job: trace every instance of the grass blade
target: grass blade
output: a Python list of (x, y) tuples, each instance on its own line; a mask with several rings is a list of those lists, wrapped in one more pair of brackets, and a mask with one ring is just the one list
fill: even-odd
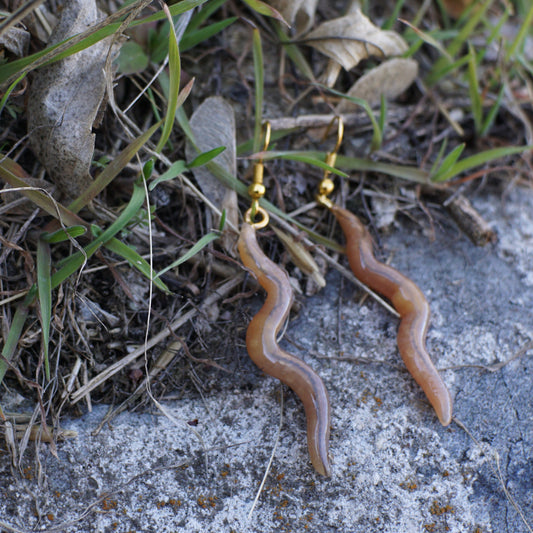
[(132, 196), (129, 203), (116, 220), (97, 238), (84, 248), (84, 253), (80, 252), (76, 252), (63, 261), (61, 268), (52, 275), (52, 288), (56, 288), (66, 279), (83, 265), (87, 259), (95, 253), (102, 245), (113, 237), (127, 225), (138, 212), (144, 201), (145, 197), (144, 188), (135, 183)]
[(505, 93), (505, 86), (502, 86), (500, 90), (497, 98), (495, 103), (491, 107), (488, 113), (483, 122), (480, 134), (482, 137), (486, 135), (492, 126), (497, 115), (500, 109), (502, 100)]
[(439, 167), (436, 171), (432, 176), (432, 181), (441, 181), (440, 178), (441, 175), (445, 175), (449, 170), (457, 161), (461, 155), (466, 145), (464, 142), (453, 149), (443, 160)]
[(305, 57), (298, 46), (290, 42), (290, 39), (286, 32), (284, 27), (280, 23), (275, 23), (274, 25), (279, 39), (284, 48), (285, 51), (294, 64), (309, 81), (316, 82), (316, 80), (313, 71)]
[(5, 92), (3, 96), (0, 101), (0, 115), (1, 115), (9, 97), (15, 88), (18, 84), (26, 75), (26, 73), (22, 73), (16, 80), (12, 82), (12, 83)]
[(387, 175), (404, 179), (417, 183), (426, 184), (429, 182), (428, 173), (418, 167), (404, 166), (380, 162), (373, 161), (369, 159), (360, 158), (337, 155), (337, 166), (347, 171), (367, 171), (381, 173)]
[(159, 183), (171, 180), (173, 179), (186, 170), (187, 170), (187, 163), (183, 160), (178, 160), (171, 165), (166, 171), (154, 180), (149, 184), (149, 190), (152, 191)]
[(50, 381), (49, 344), (49, 340), (51, 317), (52, 304), (51, 285), (51, 255), (49, 243), (39, 237), (37, 245), (37, 258), (36, 262), (37, 268), (37, 283), (42, 333), (42, 341), (44, 356), (44, 361), (46, 380)]
[(186, 31), (184, 35), (195, 30), (200, 27), (202, 23), (206, 21), (210, 16), (224, 4), (228, 0), (213, 0), (209, 2), (198, 11), (191, 19)]
[(219, 233), (211, 232), (204, 236), (182, 256), (178, 259), (163, 269), (155, 275), (154, 281), (169, 270), (173, 269), (191, 258), (202, 250), (206, 246), (213, 241), (220, 237)]
[(432, 175), (436, 174), (438, 168), (440, 168), (441, 162), (444, 156), (445, 151), (447, 147), (448, 142), (448, 138), (444, 138), (436, 158), (434, 162), (430, 171), (430, 175)]
[(178, 95), (177, 102), (177, 108), (181, 107), (188, 97), (192, 90), (195, 80), (195, 78), (192, 78), (179, 93)]
[(392, 29), (398, 18), (402, 8), (406, 0), (396, 0), (393, 11), (389, 17), (385, 22), (381, 28), (383, 30), (388, 30)]
[(86, 233), (86, 226), (76, 225), (78, 226), (72, 226), (68, 228), (63, 229), (63, 228), (51, 233), (43, 233), (39, 238), (46, 242), (52, 244), (63, 242), (67, 240), (74, 239)]
[[(161, 290), (167, 294), (171, 294), (171, 292), (163, 281), (155, 278), (153, 270), (150, 268), (150, 264), (136, 251), (128, 245), (114, 237), (104, 243), (105, 248), (126, 260), (132, 267), (136, 269), (149, 280), (154, 282), (155, 285)], [(103, 232), (103, 230), (97, 226), (91, 225), (91, 231), (95, 237), (99, 237)]]
[(186, 32), (180, 41), (180, 48), (181, 52), (187, 51), (217, 34), (238, 20), (238, 17), (230, 17), (230, 18), (214, 23), (193, 32)]
[(253, 28), (253, 58), (254, 68), (255, 90), (255, 114), (254, 137), (254, 152), (259, 152), (261, 144), (262, 120), (262, 114), (264, 91), (264, 67), (262, 47), (260, 32), (257, 28)]
[[(425, 43), (433, 47), (437, 50), (450, 62), (452, 61), (452, 57), (448, 53), (439, 40), (431, 33), (425, 32), (421, 30), (407, 20), (401, 19), (401, 22), (410, 28), (416, 35), (420, 39), (417, 41), (411, 46), (414, 47), (405, 54), (410, 58), (419, 48), (421, 43)], [(442, 34), (440, 37), (442, 38)]]
[(470, 37), (472, 33), (484, 16), (487, 10), (493, 2), (493, 0), (486, 0), (483, 2), (476, 2), (476, 10), (473, 9), (475, 3), (472, 3), (469, 12), (464, 13), (459, 22), (464, 22), (464, 26), (460, 28), (459, 32), (447, 48), (448, 55), (454, 58)]
[(387, 117), (388, 106), (387, 105), (387, 100), (384, 94), (381, 95), (380, 108), (380, 112), (378, 124), (382, 139), (385, 130)]
[(401, 178), (418, 183), (428, 184), (428, 173), (418, 167), (403, 166), (392, 164), (373, 161), (369, 159), (338, 155), (336, 160), (337, 168), (329, 167), (323, 162), (326, 156), (326, 152), (314, 151), (309, 150), (304, 152), (292, 151), (270, 151), (264, 154), (265, 160), (278, 158), (304, 162), (325, 169), (330, 170), (331, 172), (344, 177), (349, 177), (341, 168), (345, 171), (371, 171)]
[(23, 327), (29, 312), (29, 307), (33, 302), (37, 294), (37, 288), (34, 284), (23, 301), (18, 305), (1, 353), (2, 357), (6, 360), (0, 359), (0, 384), (2, 381), (8, 367), (7, 361), (12, 359), (21, 336)]
[(469, 43), (468, 78), (469, 93), (476, 134), (479, 134), (482, 128), (482, 105), (477, 68), (477, 58), (476, 53), (471, 43)]
[(218, 228), (219, 232), (223, 232), (224, 230), (226, 221), (227, 213), (226, 209), (224, 208), (221, 215)]
[(85, 225), (85, 222), (74, 213), (45, 193), (27, 184), (19, 175), (26, 175), (25, 171), (15, 162), (9, 158), (5, 157), (0, 163), (0, 177), (10, 185), (15, 188), (21, 188), (19, 192), (31, 200), (36, 205), (52, 216), (60, 220), (67, 226)]
[(516, 54), (518, 48), (522, 46), (530, 30), (533, 23), (533, 3), (531, 5), (528, 12), (515, 38), (509, 47), (506, 56), (507, 61)]
[[(438, 69), (436, 67), (432, 69), (425, 79), (425, 83), (431, 86), (435, 85), (440, 79), (444, 77), (451, 72), (459, 69), (464, 65), (468, 64), (469, 59), (469, 55), (464, 55), (455, 61), (451, 63), (443, 62)], [(436, 65), (441, 61), (439, 60), (435, 65)]]
[(188, 169), (193, 169), (205, 165), (221, 153), (226, 150), (225, 146), (218, 147), (200, 154), (191, 161), (187, 166)]
[(530, 150), (533, 150), (533, 146), (522, 146), (518, 147), (512, 146), (507, 146), (493, 149), (482, 152), (466, 158), (455, 163), (447, 172), (441, 173), (437, 173), (437, 175), (432, 177), (432, 181), (436, 181), (440, 182), (448, 180), (461, 173), (472, 168), (489, 162), (496, 159)]
[(153, 134), (160, 126), (162, 122), (158, 122), (145, 132), (133, 141), (110, 163), (106, 167), (95, 179), (84, 192), (69, 205), (68, 209), (74, 213), (79, 212), (85, 206), (110, 184), (114, 178), (118, 175), (139, 150), (143, 147)]
[[(25, 57), (0, 66), (0, 84), (10, 81), (12, 77), (32, 71), (39, 67), (62, 59), (87, 48), (116, 32), (121, 26), (123, 18), (137, 7), (138, 2), (126, 6), (86, 31), (40, 51)], [(183, 0), (168, 8), (172, 17), (186, 12), (206, 2), (208, 0)], [(165, 18), (165, 14), (161, 11), (150, 16), (131, 22), (130, 27), (152, 22)]]
[[(197, 7), (207, 2), (209, 0), (182, 0), (181, 2), (177, 2), (174, 4), (168, 7), (171, 16), (174, 17), (180, 15)], [(164, 12), (161, 11), (154, 14), (133, 22), (131, 25), (133, 27), (147, 23), (153, 22), (167, 18)]]
[(161, 137), (156, 147), (155, 152), (160, 153), (169, 138), (173, 128), (177, 106), (181, 73), (181, 65), (179, 47), (174, 25), (173, 21), (167, 6), (163, 3), (163, 7), (170, 24), (169, 39), (169, 64), (168, 68), (169, 74), (169, 87), (167, 108)]
[(147, 160), (142, 169), (142, 176), (144, 180), (144, 181), (148, 181), (151, 177), (155, 164), (155, 163), (153, 158)]
[(270, 151), (258, 154), (266, 160), (275, 159), (283, 159), (300, 162), (312, 165), (342, 177), (349, 177), (346, 173), (342, 171), (338, 168), (332, 167), (324, 162), (326, 156), (322, 157), (322, 152), (305, 151), (303, 152), (295, 151)]
[[(458, 22), (458, 24), (464, 23), (455, 37), (448, 46), (446, 50), (446, 55), (444, 55), (435, 62), (426, 79), (428, 84), (432, 85), (445, 75), (450, 69), (450, 57), (455, 57), (468, 40), (472, 33), (484, 16), (485, 13), (492, 3), (492, 0), (486, 0), (483, 2), (478, 2), (472, 3), (469, 12), (469, 17), (465, 13)], [(468, 59), (467, 55), (459, 59)], [(471, 8), (476, 5), (475, 11)], [(461, 64), (457, 61), (457, 65)]]
[(161, 175), (149, 184), (149, 190), (152, 191), (159, 183), (173, 179), (183, 172), (190, 169), (205, 165), (226, 149), (225, 147), (219, 147), (200, 154), (189, 163), (183, 160), (179, 160), (175, 162)]
[(273, 18), (279, 21), (284, 23), (287, 27), (291, 27), (285, 20), (281, 14), (274, 8), (266, 3), (259, 0), (242, 0), (247, 5), (253, 10), (262, 15)]

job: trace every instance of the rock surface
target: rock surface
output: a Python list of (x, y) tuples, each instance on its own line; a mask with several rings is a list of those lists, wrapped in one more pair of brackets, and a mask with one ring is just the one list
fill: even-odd
[[(392, 264), (415, 279), (427, 296), (433, 312), (427, 346), (451, 391), (455, 404), (455, 420), (444, 429), (400, 360), (395, 345), (397, 320), (372, 300), (359, 305), (360, 292), (332, 274), (322, 293), (303, 301), (302, 311), (288, 326), (284, 346), (307, 361), (323, 378), (330, 393), (333, 411), (331, 445), (333, 468), (331, 479), (323, 479), (312, 471), (307, 455), (303, 409), (292, 393), (250, 366), (244, 371), (257, 373), (257, 382), (247, 389), (235, 374), (234, 389), (198, 400), (184, 399), (165, 403), (170, 419), (155, 408), (151, 414), (123, 413), (95, 437), (91, 435), (107, 409), (100, 406), (80, 418), (63, 420), (62, 427), (78, 431), (78, 438), (58, 444), (58, 460), (45, 447), (40, 457), (46, 477), (40, 488), (35, 471), (14, 478), (5, 458), (0, 467), (0, 522), (7, 531), (128, 532), (274, 532), (441, 532), (526, 533), (533, 524), (533, 394), (533, 191), (514, 188), (507, 197), (489, 196), (474, 199), (474, 204), (496, 230), (500, 239), (495, 245), (477, 249), (449, 223), (436, 224), (435, 241), (412, 224), (381, 238), (384, 256), (393, 255)], [(273, 464), (254, 511), (248, 516), (274, 447)], [(242, 338), (236, 345), (236, 354), (244, 354)]]

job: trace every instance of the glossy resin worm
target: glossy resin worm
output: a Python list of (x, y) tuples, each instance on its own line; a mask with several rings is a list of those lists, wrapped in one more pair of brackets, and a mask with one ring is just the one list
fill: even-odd
[(371, 237), (366, 228), (354, 214), (332, 203), (327, 205), (340, 224), (346, 238), (346, 252), (350, 266), (356, 277), (373, 290), (389, 299), (401, 317), (398, 333), (397, 342), (400, 354), (409, 371), (423, 390), (438, 416), (441, 423), (446, 426), (451, 422), (452, 412), (452, 401), (448, 390), (437, 370), (431, 360), (425, 346), (425, 341), (430, 312), (427, 300), (416, 284), (396, 270), (376, 260), (373, 254), (373, 245)]
[(312, 463), (317, 472), (326, 476), (330, 476), (330, 466), (328, 457), (330, 422), (330, 406), (327, 391), (320, 377), (304, 362), (279, 348), (277, 341), (277, 336), (289, 313), (293, 294), (287, 275), (282, 269), (265, 256), (257, 243), (255, 228), (245, 222), (242, 227), (238, 244), (241, 259), (245, 266), (255, 274), (259, 283), (267, 291), (267, 297), (263, 306), (251, 321), (247, 330), (246, 341), (248, 352), (254, 363), (266, 373), (279, 379), (293, 390), (303, 403), (307, 420), (308, 449)]

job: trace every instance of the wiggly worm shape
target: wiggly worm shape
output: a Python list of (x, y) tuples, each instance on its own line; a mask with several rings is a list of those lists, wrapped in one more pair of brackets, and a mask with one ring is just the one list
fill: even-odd
[(309, 455), (316, 471), (325, 476), (330, 476), (330, 465), (328, 457), (330, 425), (330, 405), (327, 391), (321, 378), (303, 361), (281, 349), (277, 343), (277, 334), (288, 316), (293, 297), (293, 292), (286, 273), (263, 253), (257, 242), (255, 229), (249, 224), (243, 223), (238, 243), (239, 254), (244, 265), (255, 274), (259, 283), (267, 291), (267, 297), (263, 306), (250, 322), (247, 330), (246, 341), (248, 352), (253, 362), (266, 373), (277, 378), (291, 388), (303, 403), (307, 420), (307, 435)]
[(401, 319), (398, 331), (397, 342), (400, 354), (408, 370), (423, 390), (442, 424), (446, 426), (451, 422), (452, 412), (452, 400), (447, 388), (430, 358), (425, 346), (426, 335), (429, 321), (430, 312), (427, 300), (416, 284), (393, 268), (380, 262), (374, 257), (372, 239), (367, 229), (355, 215), (334, 204), (329, 208), (340, 224), (346, 238), (346, 252), (350, 266), (355, 276), (373, 290), (389, 299), (400, 315)]

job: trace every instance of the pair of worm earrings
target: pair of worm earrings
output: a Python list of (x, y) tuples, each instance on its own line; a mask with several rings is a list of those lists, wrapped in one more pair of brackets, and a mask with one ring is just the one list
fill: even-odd
[[(265, 303), (249, 324), (246, 335), (246, 343), (249, 356), (260, 369), (283, 382), (293, 390), (303, 403), (307, 420), (307, 436), (310, 459), (316, 471), (325, 476), (329, 476), (331, 471), (329, 455), (330, 405), (328, 394), (322, 379), (303, 361), (281, 349), (277, 342), (277, 335), (288, 316), (293, 298), (293, 292), (286, 272), (268, 258), (257, 244), (256, 230), (267, 226), (269, 219), (268, 212), (258, 204), (265, 192), (263, 181), (264, 162), (260, 161), (254, 165), (253, 181), (249, 188), (252, 205), (245, 215), (237, 247), (244, 266), (252, 271), (267, 294)], [(444, 427), (450, 423), (452, 415), (452, 401), (446, 386), (430, 358), (425, 346), (425, 342), (430, 312), (427, 300), (416, 284), (393, 268), (380, 262), (374, 257), (372, 239), (367, 229), (355, 215), (335, 204), (329, 197), (335, 187), (326, 170), (316, 197), (318, 203), (330, 210), (342, 228), (346, 242), (345, 251), (351, 268), (356, 277), (369, 287), (389, 300), (400, 315), (397, 342), (400, 354), (408, 370), (423, 390)], [(338, 138), (336, 148), (326, 156), (326, 163), (331, 167), (335, 166), (337, 152), (343, 137), (343, 121), (338, 117)], [(270, 123), (265, 124), (265, 151), (270, 139)]]

